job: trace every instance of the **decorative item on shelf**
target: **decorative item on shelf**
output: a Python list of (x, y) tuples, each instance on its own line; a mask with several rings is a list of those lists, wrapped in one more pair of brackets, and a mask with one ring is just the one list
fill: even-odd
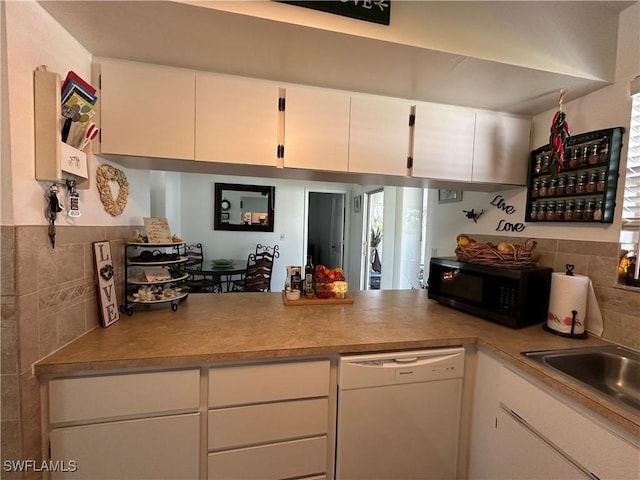
[[(117, 216), (121, 214), (126, 206), (128, 195), (128, 182), (125, 174), (120, 170), (110, 165), (100, 165), (97, 170), (96, 179), (97, 177), (97, 187), (100, 195), (100, 199), (106, 211), (113, 216)], [(118, 197), (114, 200), (109, 183), (111, 181), (115, 181), (119, 187)]]
[(527, 268), (535, 266), (533, 259), (533, 251), (537, 245), (536, 240), (530, 238), (525, 240), (522, 245), (516, 243), (515, 245), (505, 241), (495, 245), (491, 243), (481, 243), (466, 235), (462, 234), (457, 236), (457, 244), (455, 252), (459, 261), (489, 265), (507, 268)]
[(549, 144), (551, 148), (549, 155), (549, 168), (551, 172), (559, 173), (565, 161), (565, 151), (567, 144), (567, 140), (570, 134), (569, 130), (569, 126), (566, 120), (566, 115), (563, 111), (563, 101), (566, 94), (566, 90), (562, 88), (558, 102), (558, 110), (554, 116), (551, 126), (550, 133)]
[(477, 223), (477, 221), (484, 212), (483, 208), (480, 212), (476, 212), (474, 211), (476, 210), (472, 209), (468, 211), (463, 209), (463, 213), (465, 213), (466, 218), (471, 219), (476, 223)]
[(114, 272), (113, 264), (110, 247), (110, 241), (106, 241), (93, 242), (94, 250), (94, 257), (97, 276), (101, 314), (102, 326), (107, 327), (119, 319), (118, 304), (116, 294)]

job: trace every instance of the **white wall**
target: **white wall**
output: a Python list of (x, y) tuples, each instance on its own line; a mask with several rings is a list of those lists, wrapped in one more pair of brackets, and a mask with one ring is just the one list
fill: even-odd
[[(437, 248), (437, 256), (453, 255), (455, 247), (455, 237), (461, 232), (484, 234), (503, 234), (523, 237), (585, 240), (615, 242), (619, 240), (621, 211), (619, 206), (616, 210), (616, 221), (612, 224), (528, 223), (522, 233), (495, 232), (501, 219), (513, 223), (524, 222), (526, 199), (526, 188), (520, 188), (493, 193), (464, 192), (462, 202), (437, 205), (437, 191), (430, 192), (430, 246), (426, 253), (431, 255), (431, 248)], [(565, 104), (563, 109), (566, 113), (572, 135), (600, 129), (622, 126), (628, 131), (629, 126), (631, 103), (628, 83), (640, 73), (640, 3), (636, 3), (620, 13), (617, 64), (614, 83), (591, 94)], [(537, 115), (533, 120), (533, 133), (532, 150), (548, 143), (550, 124), (556, 109)], [(502, 195), (507, 203), (517, 210), (509, 216), (490, 204), (495, 195)], [(464, 217), (462, 210), (486, 211), (477, 223)], [(620, 170), (624, 172), (629, 134), (625, 134)], [(620, 177), (616, 205), (621, 205), (624, 176)]]
[[(5, 10), (5, 24), (2, 33), (6, 35), (6, 64), (2, 64), (3, 75), (7, 74), (7, 90), (2, 92), (3, 112), (8, 106), (9, 114), (9, 153), (5, 155), (5, 138), (3, 138), (2, 199), (2, 225), (46, 225), (45, 210), (45, 194), (49, 184), (35, 181), (33, 72), (39, 65), (46, 65), (49, 71), (59, 73), (63, 80), (68, 70), (73, 70), (83, 78), (91, 78), (91, 55), (59, 24), (33, 0), (2, 3)], [(91, 156), (89, 166), (91, 186), (90, 190), (80, 190), (80, 210), (83, 215), (75, 220), (63, 215), (58, 216), (58, 225), (140, 225), (143, 217), (149, 214), (149, 188), (148, 171), (122, 169), (126, 173), (129, 184), (129, 199), (123, 214), (114, 218), (103, 209), (95, 183), (95, 173), (99, 163), (109, 163)], [(112, 192), (117, 195), (117, 186), (113, 183)], [(64, 195), (60, 195), (60, 200), (64, 201)], [(10, 185), (5, 184), (10, 178)]]
[[(205, 259), (224, 258), (244, 259), (253, 251), (258, 243), (265, 245), (279, 245), (280, 256), (275, 263), (272, 281), (272, 291), (278, 291), (284, 286), (287, 265), (304, 265), (306, 248), (304, 243), (305, 225), (305, 197), (307, 190), (320, 191), (330, 191), (345, 190), (347, 199), (351, 197), (351, 185), (319, 182), (304, 182), (290, 180), (181, 173), (181, 205), (180, 209), (181, 231), (177, 233), (189, 243), (203, 243)], [(213, 230), (214, 209), (214, 183), (232, 183), (254, 185), (275, 185), (275, 215), (274, 232), (243, 232)], [(353, 207), (347, 206), (347, 218)], [(348, 251), (345, 257), (345, 265), (350, 265), (347, 259)], [(348, 278), (351, 283), (351, 272), (347, 271)]]

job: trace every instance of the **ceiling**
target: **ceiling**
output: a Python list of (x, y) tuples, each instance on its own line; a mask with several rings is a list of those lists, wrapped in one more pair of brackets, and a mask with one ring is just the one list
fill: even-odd
[[(202, 5), (162, 1), (39, 1), (41, 5), (93, 55), (110, 57), (336, 89), (533, 115), (551, 109), (556, 105), (561, 88), (568, 91), (565, 101), (582, 96), (610, 84), (613, 73), (608, 76), (577, 73), (486, 58), (467, 53), (455, 53), (432, 47), (426, 48), (417, 42), (371, 38), (364, 35), (326, 29), (226, 11)], [(593, 41), (615, 43), (617, 36), (617, 13), (633, 2), (574, 2), (581, 6), (582, 18), (589, 18), (582, 9), (594, 8), (591, 22), (607, 13), (606, 32), (598, 31)], [(522, 13), (508, 11), (536, 2), (499, 2), (500, 12), (508, 18)], [(500, 38), (500, 31), (493, 31), (487, 37), (508, 47), (513, 38)], [(534, 42), (524, 37), (516, 39), (523, 45)], [(558, 28), (564, 28), (566, 19), (558, 19)], [(538, 2), (542, 5), (562, 2)], [(584, 29), (580, 24), (570, 28)], [(468, 2), (449, 2), (464, 5)], [(438, 4), (448, 2), (420, 2)], [(558, 52), (565, 46), (558, 44)]]

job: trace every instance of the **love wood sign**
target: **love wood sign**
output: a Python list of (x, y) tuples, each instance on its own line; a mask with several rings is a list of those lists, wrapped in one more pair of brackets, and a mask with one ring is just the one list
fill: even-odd
[(115, 288), (115, 284), (114, 271), (109, 241), (93, 242), (95, 265), (97, 275), (101, 314), (102, 326), (107, 327), (119, 319), (118, 305)]

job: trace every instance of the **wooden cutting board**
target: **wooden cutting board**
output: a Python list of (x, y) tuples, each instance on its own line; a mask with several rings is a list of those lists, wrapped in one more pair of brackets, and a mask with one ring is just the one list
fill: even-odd
[(315, 297), (311, 299), (308, 299), (302, 294), (299, 300), (288, 300), (286, 297), (286, 293), (283, 289), (282, 294), (283, 301), (286, 306), (318, 305), (339, 304), (353, 304), (353, 299), (347, 296), (343, 299), (339, 299), (334, 297), (324, 299), (322, 298)]

